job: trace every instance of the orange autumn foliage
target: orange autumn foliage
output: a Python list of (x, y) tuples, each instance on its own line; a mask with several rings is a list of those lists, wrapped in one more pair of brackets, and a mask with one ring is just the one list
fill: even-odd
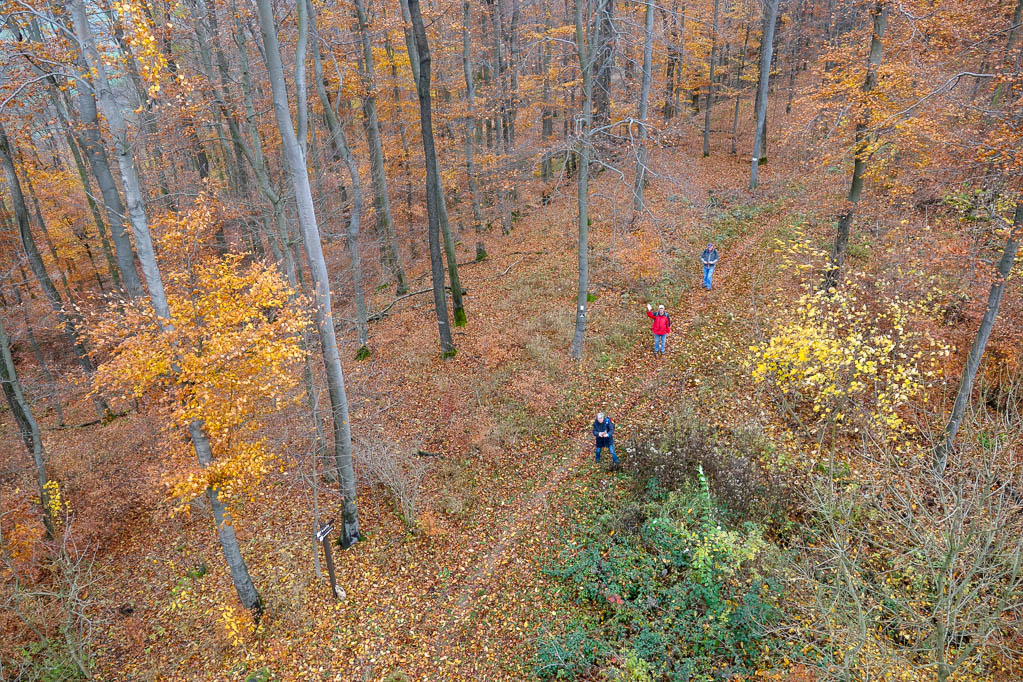
[(118, 391), (125, 397), (148, 398), (167, 430), (184, 427), (196, 420), (201, 421), (210, 437), (215, 457), (212, 466), (200, 469), (179, 438), (165, 441), (173, 468), (166, 478), (174, 498), (184, 504), (212, 486), (227, 501), (250, 492), (263, 476), (273, 456), (260, 432), (266, 417), (290, 404), (300, 377), (295, 365), (305, 356), (301, 335), (310, 323), (303, 305), (294, 305), (294, 294), (277, 270), (262, 262), (246, 264), (240, 255), (215, 256), (202, 249), (218, 220), (210, 200), (202, 196), (192, 209), (179, 215), (166, 215), (156, 224), (172, 318), (161, 326), (150, 305), (113, 303), (96, 315), (91, 326), (92, 343), (103, 352), (94, 380), (95, 390)]

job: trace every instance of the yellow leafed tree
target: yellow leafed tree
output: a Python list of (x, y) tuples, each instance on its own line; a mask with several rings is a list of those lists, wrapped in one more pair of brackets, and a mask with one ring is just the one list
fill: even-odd
[(166, 263), (168, 300), (173, 323), (161, 331), (152, 307), (142, 302), (123, 308), (112, 306), (92, 324), (94, 343), (107, 354), (95, 376), (94, 386), (106, 392), (118, 390), (125, 396), (148, 397), (163, 416), (163, 426), (180, 429), (197, 420), (207, 429), (216, 459), (204, 469), (176, 438), (166, 440), (175, 464), (169, 480), (174, 497), (183, 505), (209, 487), (215, 489), (227, 502), (249, 492), (260, 480), (273, 456), (261, 434), (266, 418), (292, 400), (300, 372), (294, 370), (304, 353), (300, 342), (301, 332), (310, 322), (300, 306), (288, 304), (293, 293), (276, 270), (263, 263), (244, 264), (241, 255), (211, 256), (204, 247), (222, 218), (211, 201), (203, 197), (192, 209), (179, 215), (167, 215), (157, 224), (161, 260)]

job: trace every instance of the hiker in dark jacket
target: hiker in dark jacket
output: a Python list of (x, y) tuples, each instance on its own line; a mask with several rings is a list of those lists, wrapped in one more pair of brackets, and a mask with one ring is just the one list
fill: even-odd
[(666, 336), (670, 332), (671, 320), (670, 316), (666, 313), (664, 305), (659, 305), (656, 314), (653, 310), (651, 305), (647, 303), (647, 315), (653, 320), (652, 327), (652, 331), (655, 337), (654, 353), (664, 355)]
[(709, 292), (712, 287), (712, 280), (714, 268), (719, 258), (717, 251), (712, 243), (708, 243), (707, 248), (702, 252), (701, 257), (704, 275), (704, 288)]
[(613, 441), (613, 435), (615, 426), (609, 417), (606, 417), (602, 412), (597, 414), (595, 421), (593, 423), (593, 433), (596, 443), (595, 460), (599, 465), (602, 449), (607, 447), (611, 453), (613, 465), (617, 466), (619, 462), (615, 452)]

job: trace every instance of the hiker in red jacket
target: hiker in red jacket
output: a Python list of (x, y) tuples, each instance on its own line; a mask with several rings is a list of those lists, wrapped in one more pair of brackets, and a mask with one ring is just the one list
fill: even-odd
[(655, 337), (654, 353), (664, 355), (666, 335), (670, 332), (671, 320), (670, 316), (666, 314), (664, 305), (659, 305), (656, 314), (653, 310), (651, 305), (647, 303), (647, 315), (653, 320), (652, 327), (652, 331)]

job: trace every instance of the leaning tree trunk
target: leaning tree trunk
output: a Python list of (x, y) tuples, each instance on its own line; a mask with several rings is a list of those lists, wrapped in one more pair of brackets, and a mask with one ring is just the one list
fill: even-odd
[(420, 117), (427, 178), (427, 201), (431, 268), (434, 301), (438, 324), (442, 354), (445, 358), (454, 356), (455, 350), (448, 322), (440, 238), (440, 221), (438, 201), (443, 201), (439, 177), (432, 123), (430, 84), (431, 57), (423, 23), (418, 0), (407, 0), (418, 61), (416, 86), (419, 100)]
[[(368, 340), (368, 316), (362, 280), (362, 267), (358, 241), (363, 209), (363, 198), (358, 166), (349, 146), (342, 125), (331, 105), (325, 88), (315, 10), (310, 0), (302, 0), (306, 3), (314, 45), (313, 54), (314, 78), (318, 95), (323, 108), (330, 136), (330, 141), (337, 156), (342, 160), (349, 171), (352, 181), (352, 211), (346, 238), (351, 264), (356, 314), (356, 325), (359, 350), (357, 352), (358, 357), (365, 357), (369, 355)], [(399, 283), (404, 281), (404, 271), (398, 279)]]
[(713, 8), (713, 21), (711, 29), (711, 51), (709, 61), (709, 77), (707, 89), (703, 138), (703, 156), (706, 157), (710, 155), (710, 131), (712, 104), (713, 104), (716, 59), (717, 55), (717, 36), (719, 23), (719, 12), (720, 0), (715, 0)]
[(948, 458), (954, 447), (954, 442), (963, 419), (972, 391), (972, 387), (1003, 298), (1006, 283), (1016, 258), (1023, 232), (1023, 200), (1016, 205), (1013, 223), (1001, 258), (998, 265), (995, 279), (990, 289), (985, 313), (965, 364), (951, 414), (942, 436), (942, 440), (934, 450), (933, 467), (935, 473), (940, 476), (944, 473)]
[[(869, 143), (867, 132), (870, 116), (869, 107), (858, 119), (855, 130), (854, 159), (854, 167), (846, 206), (839, 215), (834, 248), (830, 265), (824, 280), (823, 289), (827, 291), (839, 285), (841, 272), (845, 260), (854, 212), (862, 194)], [(879, 0), (872, 11), (873, 27), (866, 78), (861, 90), (866, 94), (871, 92), (876, 85), (882, 56), (882, 40), (885, 32), (888, 10), (887, 0)]]
[[(305, 157), (292, 123), (276, 28), (269, 0), (257, 0), (258, 14), (272, 94), (274, 112), (282, 140), (282, 149), (291, 175), (298, 211), (298, 221), (311, 274), (315, 297), (315, 314), (331, 402), (335, 443), (335, 462), (343, 496), (341, 543), (346, 548), (360, 538), (356, 499), (356, 484), (352, 459), (352, 447), (348, 403), (332, 314), (329, 277), (322, 249)], [(306, 105), (302, 102), (298, 102), (299, 108)]]
[[(75, 360), (87, 376), (91, 377), (95, 371), (87, 352), (79, 336), (75, 319), (65, 311), (63, 301), (46, 268), (31, 232), (28, 210), (14, 163), (14, 153), (2, 124), (0, 124), (0, 160), (12, 198), (13, 209), (21, 242), (31, 269), (57, 317), (71, 347)], [(100, 419), (109, 412), (109, 406), (101, 396), (94, 396), (93, 401)]]
[(764, 28), (760, 48), (759, 76), (755, 110), (756, 122), (752, 158), (750, 182), (750, 189), (756, 189), (758, 185), (758, 174), (766, 126), (766, 114), (774, 36), (780, 0), (767, 0), (765, 7)]
[(643, 191), (645, 183), (646, 167), (648, 162), (648, 151), (646, 143), (647, 133), (647, 120), (652, 71), (653, 51), (653, 40), (654, 6), (652, 0), (647, 0), (645, 11), (644, 55), (642, 80), (638, 116), (640, 125), (639, 134), (639, 146), (637, 152), (637, 160), (634, 186), (633, 209), (636, 215), (644, 207), (643, 196)]
[(388, 191), (379, 121), (376, 105), (376, 90), (373, 55), (364, 0), (355, 0), (355, 5), (362, 48), (361, 73), (365, 94), (362, 99), (362, 108), (364, 116), (369, 147), (374, 195), (374, 203), (377, 219), (377, 229), (383, 244), (384, 259), (395, 280), (398, 296), (407, 293), (408, 289), (405, 273), (400, 260), (400, 253), (394, 227)]
[[(138, 175), (121, 107), (112, 90), (106, 72), (106, 67), (99, 54), (84, 7), (84, 0), (70, 0), (70, 7), (76, 35), (86, 61), (95, 78), (94, 85), (98, 101), (115, 142), (118, 164), (128, 208), (128, 213), (142, 270), (158, 322), (166, 333), (172, 331), (170, 309), (156, 258)], [(207, 493), (215, 519), (220, 543), (241, 603), (258, 616), (262, 613), (263, 602), (252, 581), (241, 553), (232, 521), (219, 499), (219, 492), (210, 486)], [(205, 468), (213, 462), (210, 442), (201, 422), (195, 421), (189, 425), (189, 431), (199, 463)]]
[(54, 539), (55, 526), (51, 508), (49, 492), (45, 484), (49, 481), (46, 469), (45, 454), (41, 437), (41, 432), (32, 412), (30, 404), (24, 395), (9, 347), (9, 340), (0, 315), (0, 381), (3, 391), (24, 443), (33, 461), (36, 472), (42, 518), (47, 538)]
[(590, 41), (584, 38), (582, 7), (583, 0), (575, 0), (575, 30), (578, 56), (583, 82), (583, 112), (577, 154), (579, 161), (577, 191), (578, 217), (578, 283), (575, 330), (570, 349), (571, 356), (577, 360), (581, 359), (586, 330), (588, 299), (588, 184), (594, 87), (592, 74), (594, 46), (600, 44), (600, 18), (596, 20), (595, 36), (591, 36)]

